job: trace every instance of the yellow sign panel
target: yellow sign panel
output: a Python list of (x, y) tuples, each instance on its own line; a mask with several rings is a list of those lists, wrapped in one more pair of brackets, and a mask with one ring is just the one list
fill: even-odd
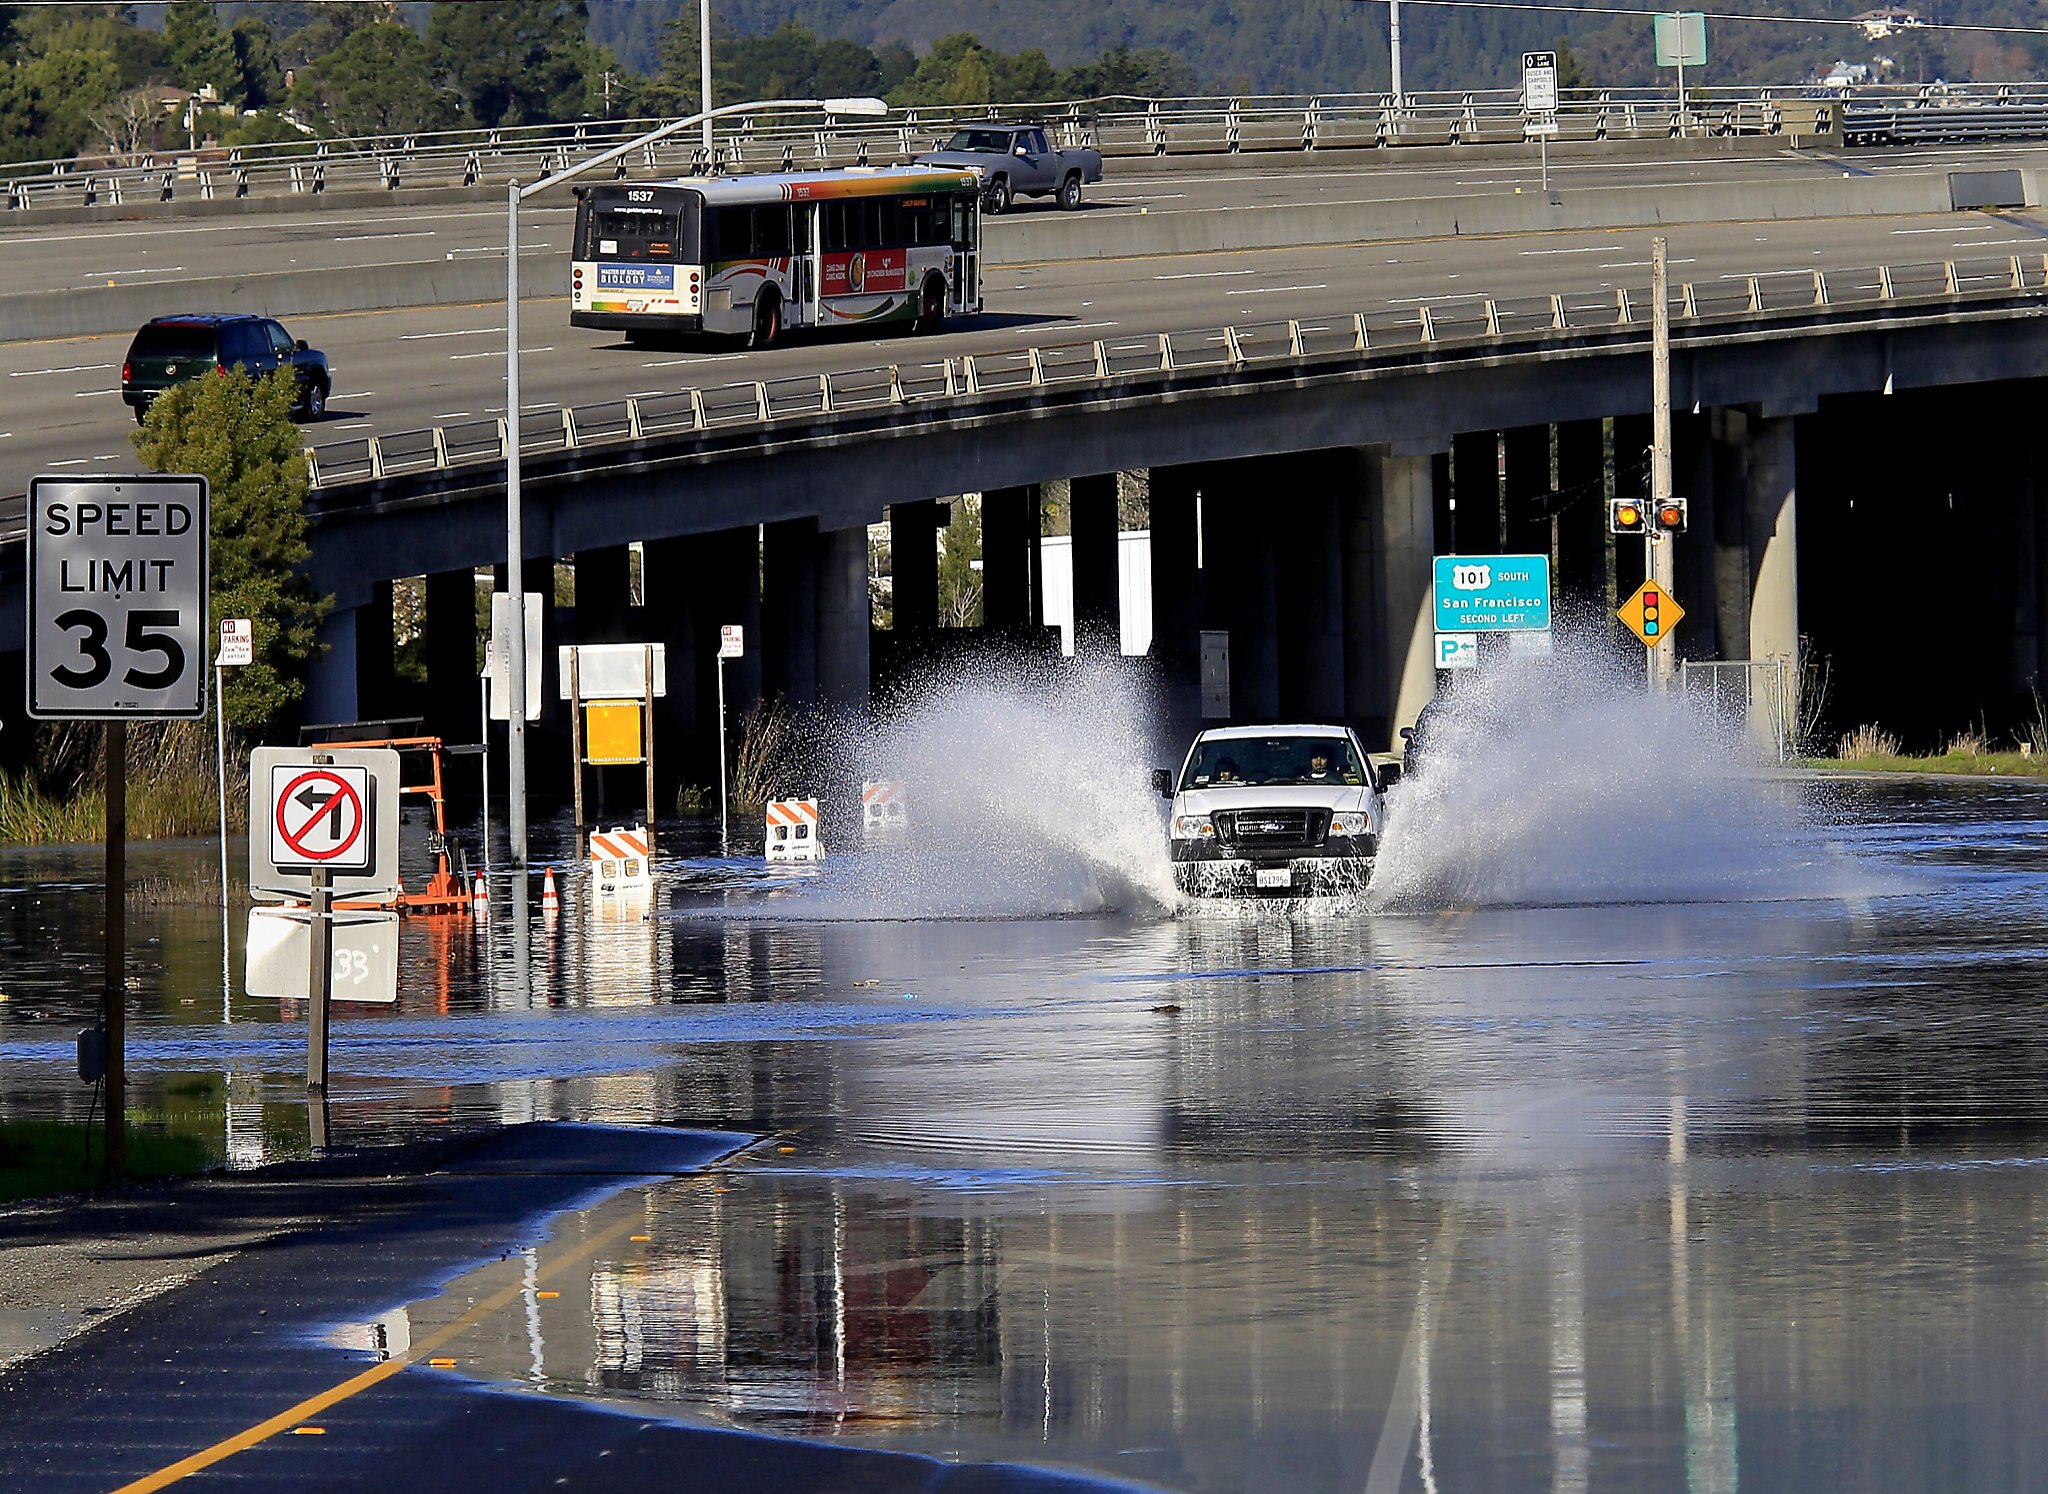
[(641, 701), (594, 701), (585, 703), (585, 761), (592, 765), (614, 765), (637, 764), (644, 761), (641, 730)]
[(1647, 646), (1653, 648), (1665, 641), (1686, 613), (1668, 590), (1654, 582), (1645, 582), (1618, 610), (1616, 616)]

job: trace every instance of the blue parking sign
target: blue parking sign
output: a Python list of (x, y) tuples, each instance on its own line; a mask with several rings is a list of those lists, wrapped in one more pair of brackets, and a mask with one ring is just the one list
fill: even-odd
[(1544, 555), (1437, 556), (1434, 563), (1435, 631), (1441, 634), (1545, 630), (1550, 628), (1551, 594), (1549, 557)]

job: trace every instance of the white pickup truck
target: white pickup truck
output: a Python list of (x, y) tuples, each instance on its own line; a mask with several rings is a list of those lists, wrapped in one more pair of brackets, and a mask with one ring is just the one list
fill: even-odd
[(940, 149), (917, 156), (916, 164), (979, 171), (983, 181), (983, 209), (990, 214), (1001, 214), (1020, 196), (1053, 196), (1061, 209), (1072, 210), (1081, 205), (1083, 185), (1102, 181), (1103, 162), (1099, 151), (1086, 147), (1055, 148), (1050, 144), (1047, 131), (1037, 124), (1004, 124), (991, 122), (959, 128)]
[(1292, 895), (1360, 890), (1367, 884), (1385, 820), (1379, 771), (1348, 728), (1333, 725), (1289, 724), (1211, 729), (1197, 735), (1178, 774), (1166, 768), (1153, 771), (1153, 787), (1171, 802), (1167, 840), (1178, 888), (1191, 895)]

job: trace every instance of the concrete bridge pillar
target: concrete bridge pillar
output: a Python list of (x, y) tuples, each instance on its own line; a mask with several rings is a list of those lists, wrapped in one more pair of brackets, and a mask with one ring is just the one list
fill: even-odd
[(1120, 622), (1118, 473), (1077, 476), (1070, 481), (1070, 499), (1076, 658), (1116, 656), (1120, 651)]
[[(1781, 658), (1796, 666), (1799, 650), (1796, 423), (1792, 416), (1750, 418), (1747, 443), (1748, 500), (1746, 516), (1750, 556), (1749, 655), (1756, 659)], [(1790, 675), (1795, 696), (1793, 715), (1796, 720), (1796, 667)]]
[(1557, 426), (1558, 490), (1561, 504), (1556, 517), (1557, 562), (1553, 580), (1554, 597), (1567, 616), (1595, 616), (1607, 610), (1606, 433), (1600, 420), (1581, 420)]
[(631, 616), (631, 546), (620, 544), (580, 551), (574, 556), (575, 583), (575, 630), (578, 643), (611, 643), (639, 641), (640, 621)]
[(817, 555), (815, 604), (818, 703), (843, 713), (864, 711), (868, 700), (871, 609), (869, 597), (867, 535), (863, 527), (820, 532)]
[(1508, 429), (1502, 435), (1504, 470), (1501, 501), (1504, 520), (1503, 553), (1551, 555), (1554, 545), (1548, 502), (1552, 489), (1552, 430), (1547, 424)]
[(425, 629), (423, 641), (427, 678), (424, 713), (427, 732), (450, 742), (473, 742), (479, 736), (481, 711), (477, 641), (477, 597), (474, 573), (464, 570), (434, 574), (425, 578)]
[(1688, 546), (1706, 548), (1711, 555), (1713, 624), (1721, 659), (1736, 660), (1750, 658), (1748, 493), (1749, 489), (1749, 417), (1742, 409), (1722, 408), (1710, 412), (1712, 467), (1709, 491), (1689, 495), (1695, 525), (1704, 511), (1711, 525), (1697, 536), (1688, 535)]
[(1411, 724), (1435, 691), (1433, 605), (1437, 463), (1430, 455), (1398, 456), (1381, 447), (1361, 452), (1359, 482), (1341, 505), (1344, 584), (1346, 715), (1370, 751), (1388, 750), (1398, 726)]
[(1453, 506), (1452, 551), (1459, 554), (1488, 554), (1501, 553), (1501, 496), (1499, 480), (1499, 437), (1496, 431), (1462, 433), (1453, 438), (1450, 458)]
[(899, 633), (932, 630), (938, 626), (938, 572), (936, 536), (940, 524), (938, 503), (922, 500), (891, 505), (888, 511), (891, 551), (892, 628)]
[(1215, 484), (1204, 484), (1201, 508), (1204, 627), (1229, 633), (1231, 718), (1243, 722), (1273, 721), (1278, 715), (1279, 673), (1274, 561), (1275, 483), (1286, 481), (1283, 459), (1259, 459), (1233, 463), (1217, 471)]
[(1679, 412), (1673, 418), (1673, 494), (1688, 501), (1688, 532), (1676, 538), (1674, 584), (1679, 603), (1688, 610), (1673, 639), (1680, 658), (1695, 660), (1735, 657), (1727, 654), (1718, 627), (1717, 528), (1713, 494), (1721, 450), (1713, 438), (1711, 414)]
[(983, 626), (997, 633), (1020, 633), (1041, 624), (1041, 591), (1036, 583), (1042, 490), (1035, 485), (988, 490), (982, 494)]
[[(1614, 485), (1613, 498), (1629, 497), (1648, 502), (1650, 480), (1650, 450), (1652, 443), (1652, 421), (1649, 414), (1614, 416), (1612, 427)], [(1635, 539), (1615, 540), (1610, 536), (1614, 573), (1614, 600), (1617, 605), (1627, 600), (1647, 578), (1644, 545)], [(1610, 618), (1610, 634), (1634, 646), (1634, 641)]]
[(306, 724), (327, 724), (358, 721), (358, 612), (365, 609), (335, 606), (319, 624), (316, 633), (318, 648), (309, 666), (303, 713)]
[(1167, 714), (1176, 731), (1199, 719), (1199, 653), (1201, 558), (1198, 524), (1202, 485), (1208, 479), (1208, 469), (1186, 466), (1150, 469), (1150, 534), (1149, 557), (1152, 606), (1152, 640), (1150, 655), (1167, 694)]
[(801, 709), (814, 705), (818, 695), (817, 602), (819, 530), (814, 517), (767, 524), (763, 531), (761, 624), (762, 687), (766, 698), (779, 699)]
[(1344, 549), (1340, 507), (1342, 495), (1355, 489), (1360, 481), (1358, 453), (1350, 449), (1307, 454), (1290, 462), (1290, 499), (1279, 508), (1274, 525), (1278, 683), (1277, 715), (1287, 720), (1340, 721), (1345, 717)]
[(385, 580), (373, 583), (369, 602), (357, 610), (355, 646), (357, 719), (389, 721), (398, 716), (403, 704), (397, 682), (394, 601), (394, 582)]

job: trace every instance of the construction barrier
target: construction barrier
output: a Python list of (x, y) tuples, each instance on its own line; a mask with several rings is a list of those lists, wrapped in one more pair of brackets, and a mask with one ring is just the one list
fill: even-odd
[(764, 808), (766, 861), (770, 864), (818, 862), (824, 858), (817, 801), (813, 799), (769, 800)]
[(644, 825), (592, 831), (589, 837), (589, 858), (592, 889), (600, 897), (635, 897), (650, 894), (652, 889), (651, 838)]
[(908, 829), (907, 803), (907, 785), (900, 780), (864, 781), (862, 788), (862, 828), (864, 840), (894, 838)]

